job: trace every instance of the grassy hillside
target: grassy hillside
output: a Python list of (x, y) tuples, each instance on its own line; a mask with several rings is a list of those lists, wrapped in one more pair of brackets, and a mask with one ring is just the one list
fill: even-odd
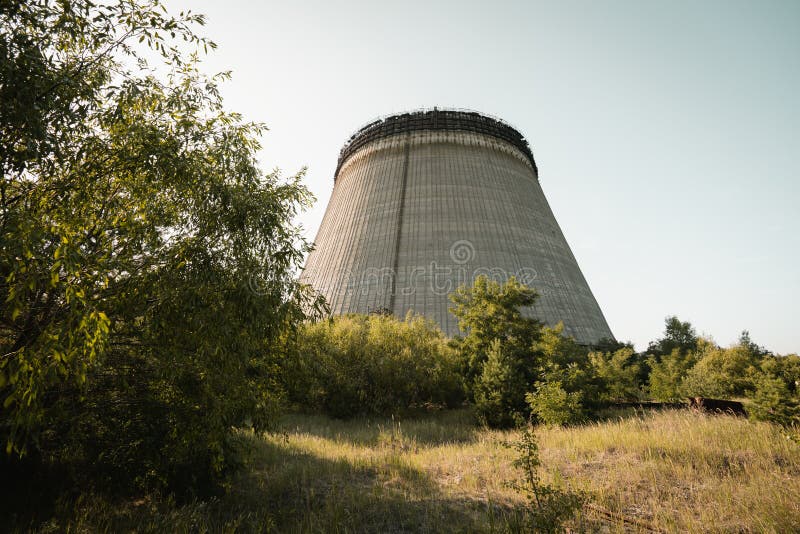
[[(511, 465), (515, 452), (503, 444), (518, 438), (518, 433), (477, 428), (464, 410), (412, 420), (334, 420), (317, 416), (291, 416), (284, 419), (281, 432), (263, 437), (243, 434), (241, 438), (256, 445), (246, 468), (225, 497), (203, 504), (179, 505), (143, 500), (117, 511), (107, 506), (85, 506), (76, 526), (106, 529), (134, 527), (143, 530), (272, 530), (282, 532), (404, 532), (486, 532), (514, 530), (526, 500), (505, 485), (519, 476)], [(684, 411), (670, 411), (661, 413), (637, 414), (579, 427), (537, 429), (544, 479), (559, 486), (589, 491), (593, 502), (572, 526), (586, 531), (753, 532), (800, 532), (800, 446), (782, 436), (777, 427), (726, 416), (710, 416)]]

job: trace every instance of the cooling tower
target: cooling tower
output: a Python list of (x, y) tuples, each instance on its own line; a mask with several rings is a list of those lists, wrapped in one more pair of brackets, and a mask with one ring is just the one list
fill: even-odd
[(395, 115), (371, 123), (358, 130), (345, 144), (339, 156), (332, 195), (301, 278), (326, 297), (333, 314), (388, 311), (402, 318), (409, 310), (436, 320), (449, 336), (459, 333), (456, 319), (449, 311), (448, 293), (481, 274), (500, 281), (512, 276), (539, 291), (539, 300), (525, 313), (551, 325), (563, 321), (566, 333), (585, 345), (613, 335), (559, 227), (540, 186), (536, 164), (526, 139), (515, 129), (497, 119), (473, 112), (435, 109)]

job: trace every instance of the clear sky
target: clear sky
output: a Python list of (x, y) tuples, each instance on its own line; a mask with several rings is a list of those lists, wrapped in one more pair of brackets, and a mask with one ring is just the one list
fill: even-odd
[(641, 348), (661, 334), (665, 316), (675, 314), (724, 346), (734, 342), (743, 328), (749, 330), (754, 341), (780, 353), (800, 352), (800, 172), (800, 1), (781, 1), (610, 1), (306, 2), (165, 0), (171, 10), (191, 9), (209, 15), (203, 32), (220, 45), (205, 61), (207, 71), (233, 70), (233, 80), (223, 87), (227, 106), (269, 126), (261, 159), (266, 168), (280, 167), (287, 175), (308, 165), (307, 183), (318, 203), (299, 220), (313, 240), (330, 195), (339, 148), (354, 130), (378, 116), (421, 107), (463, 107), (502, 117), (520, 130), (532, 146), (544, 192), (615, 335)]

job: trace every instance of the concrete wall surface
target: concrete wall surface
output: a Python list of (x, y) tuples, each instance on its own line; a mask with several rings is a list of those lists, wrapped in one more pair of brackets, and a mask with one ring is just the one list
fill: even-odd
[(326, 297), (334, 314), (388, 310), (401, 317), (409, 310), (434, 319), (449, 336), (459, 333), (455, 317), (449, 311), (448, 293), (482, 273), (501, 281), (512, 275), (540, 293), (536, 305), (525, 312), (551, 325), (563, 321), (566, 333), (585, 345), (613, 335), (562, 233), (540, 187), (532, 158), (512, 143), (484, 133), (464, 131), (414, 130), (381, 137), (362, 146), (341, 163), (330, 202), (301, 278)]

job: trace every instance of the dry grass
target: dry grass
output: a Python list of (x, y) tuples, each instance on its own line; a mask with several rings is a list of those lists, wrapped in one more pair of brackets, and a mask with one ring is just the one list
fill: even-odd
[[(472, 532), (515, 531), (519, 526), (524, 499), (505, 485), (519, 476), (511, 466), (515, 453), (502, 444), (517, 439), (517, 433), (476, 428), (468, 412), (457, 411), (409, 421), (338, 421), (316, 416), (287, 416), (280, 432), (266, 436), (241, 435), (253, 446), (248, 469), (235, 481), (228, 496), (210, 504), (176, 507), (142, 506), (122, 517), (90, 514), (80, 521), (102, 531), (133, 527), (139, 530), (209, 531), (258, 530), (282, 532)], [(800, 446), (782, 436), (777, 427), (726, 416), (708, 416), (687, 411), (670, 411), (626, 417), (576, 428), (538, 428), (544, 479), (558, 486), (586, 490), (603, 509), (668, 532), (800, 532)], [(602, 521), (591, 511), (574, 523), (576, 530), (615, 532), (638, 530), (636, 525)]]
[(796, 443), (786, 439), (775, 426), (728, 416), (710, 416), (687, 411), (671, 411), (568, 429), (547, 429), (540, 432), (543, 464), (549, 467), (554, 476), (562, 477), (591, 492), (597, 504), (625, 515), (641, 518), (667, 531), (682, 532), (800, 532), (800, 449)]
[(501, 444), (513, 434), (478, 430), (469, 414), (463, 410), (410, 421), (370, 420), (339, 421), (317, 416), (295, 416), (285, 419), (282, 432), (260, 438), (250, 436), (257, 444), (251, 464), (259, 467), (249, 473), (243, 485), (269, 494), (269, 500), (278, 504), (274, 518), (280, 531), (304, 531), (426, 532), (457, 531), (469, 532), (499, 530), (503, 524), (519, 519), (512, 508), (523, 503), (522, 498), (503, 484), (515, 476), (510, 466), (514, 454)]

